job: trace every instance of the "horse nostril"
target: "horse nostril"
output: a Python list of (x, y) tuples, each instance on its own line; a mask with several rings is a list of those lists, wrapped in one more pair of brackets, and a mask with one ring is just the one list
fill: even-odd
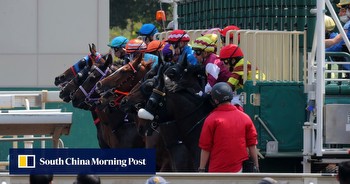
[(101, 89), (102, 85), (102, 83), (100, 81), (96, 83), (96, 89)]
[(70, 92), (70, 97), (74, 102), (75, 99), (74, 93), (75, 94), (74, 92), (73, 92), (71, 94)]

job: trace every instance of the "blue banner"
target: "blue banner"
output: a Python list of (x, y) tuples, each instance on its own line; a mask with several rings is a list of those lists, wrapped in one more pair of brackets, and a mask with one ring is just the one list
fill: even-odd
[(10, 149), (10, 155), (9, 168), (10, 174), (155, 174), (155, 149)]

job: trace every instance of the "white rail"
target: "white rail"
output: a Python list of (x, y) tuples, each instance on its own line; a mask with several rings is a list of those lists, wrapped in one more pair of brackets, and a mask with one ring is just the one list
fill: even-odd
[[(293, 173), (295, 174), (279, 173), (243, 173), (239, 174), (225, 173), (220, 173), (216, 174), (212, 173), (157, 173), (157, 175), (164, 177), (167, 181), (171, 183), (202, 184), (217, 184), (215, 183), (224, 184), (256, 184), (260, 180), (265, 177), (269, 177), (273, 178), (281, 183), (288, 184), (336, 184), (338, 183), (334, 174), (332, 175), (311, 174)], [(117, 183), (130, 184), (137, 184), (144, 183), (151, 175), (112, 175), (108, 176), (100, 176), (102, 184), (113, 184)], [(0, 174), (0, 182), (6, 182), (6, 184), (15, 183), (28, 183), (30, 177), (26, 176), (10, 176), (7, 174)], [(54, 177), (54, 184), (71, 184), (75, 179), (76, 175), (58, 175)]]
[[(44, 109), (47, 102), (62, 102), (62, 100), (58, 97), (59, 91), (51, 91), (43, 90), (41, 91), (0, 91), (0, 109), (8, 109), (6, 110), (0, 110), (0, 141), (9, 141), (13, 142), (13, 147), (17, 148), (17, 141), (24, 141), (24, 148), (33, 148), (33, 141), (37, 140), (41, 140), (41, 147), (45, 149), (45, 140), (52, 140), (54, 148), (64, 147), (63, 141), (59, 139), (61, 135), (68, 135), (69, 133), (72, 122), (72, 112), (61, 112), (61, 109)], [(7, 166), (8, 162), (0, 162), (0, 166)], [(23, 108), (26, 110), (10, 110), (13, 108)], [(31, 107), (42, 108), (40, 109), (30, 110)]]

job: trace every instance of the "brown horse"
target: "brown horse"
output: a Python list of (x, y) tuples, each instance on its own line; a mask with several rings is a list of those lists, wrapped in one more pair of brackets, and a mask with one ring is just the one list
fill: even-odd
[[(95, 49), (94, 54), (96, 55), (91, 55), (91, 53), (88, 55), (82, 58), (73, 65), (64, 71), (63, 73), (56, 77), (54, 82), (55, 86), (63, 87), (70, 81), (75, 77), (76, 77), (78, 73), (88, 65), (89, 65), (89, 62), (94, 62), (91, 64), (95, 64), (99, 65), (100, 63), (99, 57), (101, 57), (101, 55), (102, 54), (97, 53), (96, 50), (95, 46), (93, 43), (92, 46), (93, 48), (90, 49)], [(105, 61), (108, 55), (109, 54), (102, 56), (103, 57)]]
[[(89, 76), (83, 84), (76, 91), (72, 100), (74, 106), (87, 109), (95, 109), (102, 124), (108, 126), (111, 132), (104, 133), (109, 135), (110, 138), (108, 142), (110, 146), (114, 148), (121, 147), (125, 148), (136, 147), (145, 147), (141, 136), (137, 132), (133, 120), (128, 117), (126, 113), (120, 111), (118, 106), (109, 106), (110, 102), (106, 107), (102, 100), (98, 102), (99, 95), (96, 91), (96, 83), (105, 77), (107, 66), (92, 69)], [(145, 70), (149, 70), (151, 63), (144, 63), (142, 60), (142, 56), (140, 53), (134, 60), (120, 68), (109, 76), (117, 76), (116, 79), (122, 81), (113, 91), (120, 96), (123, 95), (120, 91), (129, 91), (133, 86), (134, 81), (143, 77)], [(118, 99), (113, 102), (118, 103)]]

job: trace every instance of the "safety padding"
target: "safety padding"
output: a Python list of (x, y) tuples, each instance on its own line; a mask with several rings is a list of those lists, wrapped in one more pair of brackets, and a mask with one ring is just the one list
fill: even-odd
[[(268, 141), (273, 141), (272, 137), (260, 122), (263, 121), (268, 129), (277, 140), (278, 142), (278, 153), (295, 152), (301, 152), (303, 144), (303, 131), (302, 127), (306, 119), (307, 96), (304, 92), (304, 87), (302, 82), (278, 81), (258, 81), (255, 86), (251, 81), (246, 81), (244, 88), (246, 95), (246, 103), (244, 107), (245, 111), (253, 120), (258, 132), (258, 142), (259, 140), (258, 148), (262, 150), (262, 152), (266, 151), (266, 146)], [(250, 103), (255, 100), (259, 100), (259, 103), (255, 102), (254, 104)], [(251, 101), (250, 97), (258, 97)]]

